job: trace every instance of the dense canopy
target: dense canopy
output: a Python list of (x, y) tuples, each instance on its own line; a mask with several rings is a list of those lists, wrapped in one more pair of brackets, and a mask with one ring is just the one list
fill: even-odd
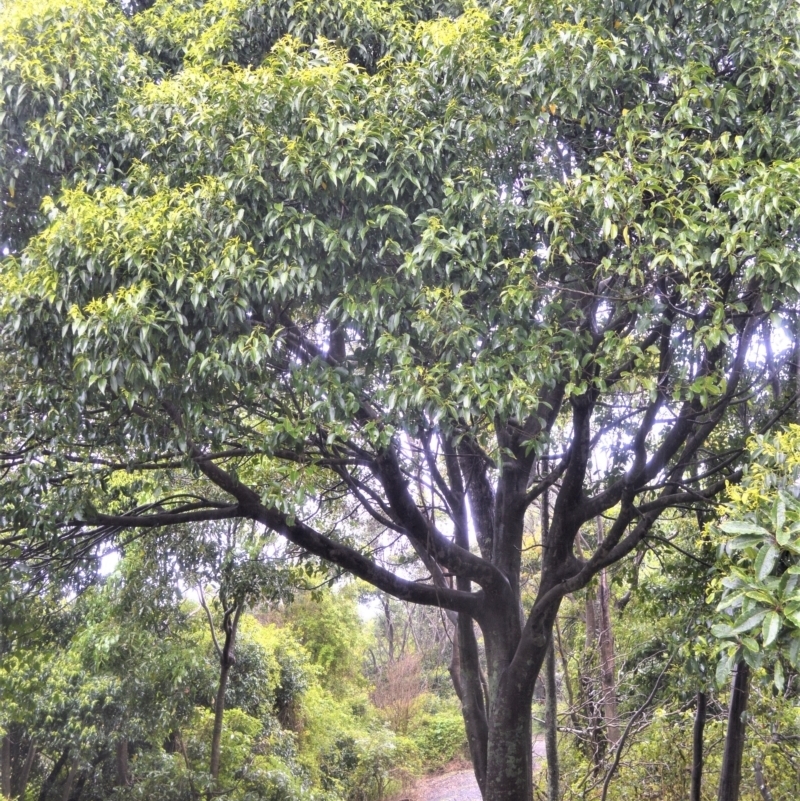
[[(638, 546), (664, 510), (704, 504), (735, 474), (746, 433), (769, 426), (792, 401), (796, 366), (784, 332), (793, 330), (800, 279), (797, 232), (800, 203), (800, 49), (797, 6), (775, 0), (565, 2), (287, 2), (161, 0), (146, 10), (91, 0), (11, 3), (0, 21), (0, 241), (0, 460), (0, 556), (34, 576), (46, 565), (91, 566), (98, 545), (155, 527), (228, 518), (255, 519), (299, 547), (400, 597), (458, 612), (464, 683), (462, 702), (479, 783), (491, 801), (529, 794), (529, 721), (521, 714), (544, 657), (559, 600)], [(549, 529), (536, 603), (519, 623), (521, 552), (526, 509), (547, 498)], [(379, 546), (400, 537), (412, 548), (428, 580), (388, 568)], [(592, 556), (573, 549), (579, 530), (603, 513), (610, 521)], [(486, 641), (489, 683), (479, 685), (473, 618)]]

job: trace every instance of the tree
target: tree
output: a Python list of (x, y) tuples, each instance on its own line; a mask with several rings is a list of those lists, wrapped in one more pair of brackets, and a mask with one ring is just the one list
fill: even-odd
[[(236, 662), (235, 651), (240, 620), (247, 607), (258, 603), (292, 595), (289, 587), (290, 571), (278, 571), (266, 553), (269, 541), (253, 528), (251, 532), (241, 531), (240, 521), (233, 521), (221, 530), (215, 530), (213, 526), (206, 526), (204, 530), (195, 530), (188, 545), (179, 556), (190, 568), (199, 581), (197, 588), (200, 604), (206, 615), (215, 652), (219, 660), (219, 675), (214, 705), (214, 724), (212, 734), (210, 761), (210, 775), (215, 782), (219, 780), (222, 736), (227, 688), (231, 670)], [(203, 578), (217, 582), (215, 605), (221, 614), (220, 637), (203, 588)]]
[[(298, 548), (401, 599), (457, 613), (461, 700), (475, 772), (485, 799), (530, 799), (530, 703), (560, 600), (639, 547), (664, 509), (702, 506), (736, 474), (745, 429), (767, 428), (794, 398), (791, 353), (772, 332), (795, 322), (798, 273), (798, 20), (796, 7), (776, 0), (730, 0), (690, 7), (650, 0), (527, 3), (349, 0), (334, 3), (164, 0), (139, 13), (91, 0), (13, 4), (0, 24), (2, 233), (6, 254), (0, 278), (0, 445), (5, 471), (0, 498), (3, 556), (41, 578), (61, 564), (76, 572), (91, 566), (96, 544), (179, 523), (245, 518), (272, 529)], [(526, 509), (549, 488), (553, 501), (536, 600), (521, 612), (521, 547)], [(375, 558), (383, 542), (405, 538), (429, 575), (413, 582)], [(604, 513), (611, 519), (594, 551), (579, 558), (573, 547), (580, 529)], [(484, 637), (488, 682), (484, 692), (474, 621)]]

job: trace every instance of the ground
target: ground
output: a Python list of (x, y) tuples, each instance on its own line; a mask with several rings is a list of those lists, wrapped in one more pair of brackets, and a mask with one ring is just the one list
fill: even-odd
[[(403, 797), (404, 801), (482, 801), (474, 774), (470, 769), (461, 769), (423, 778)], [(544, 739), (536, 737), (533, 744), (533, 752), (534, 770), (544, 763), (545, 751)]]

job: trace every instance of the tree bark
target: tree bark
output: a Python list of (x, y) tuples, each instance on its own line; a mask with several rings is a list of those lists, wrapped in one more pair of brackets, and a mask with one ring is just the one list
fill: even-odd
[(463, 687), (461, 679), (460, 659), (458, 637), (458, 628), (456, 627), (453, 631), (451, 661), (448, 670), (454, 689), (459, 700), (459, 702), (463, 702)]
[(31, 740), (28, 750), (25, 761), (22, 768), (16, 790), (18, 799), (24, 800), (28, 782), (35, 758), (36, 754), (36, 748), (35, 743)]
[(217, 693), (215, 701), (215, 713), (211, 747), (210, 772), (212, 779), (217, 780), (219, 775), (221, 750), (221, 739), (223, 727), (223, 721), (225, 702), (225, 695), (230, 669), (230, 664), (224, 662), (221, 666)]
[(394, 626), (388, 598), (381, 595), (380, 598), (384, 609), (384, 613), (386, 629), (388, 654), (388, 660), (390, 664), (395, 661), (394, 644)]
[(705, 692), (699, 691), (696, 697), (696, 709), (693, 733), (693, 745), (690, 801), (701, 801), (702, 776), (704, 760), (703, 748), (704, 742), (704, 732), (707, 710), (707, 700)]
[(500, 691), (494, 701), (489, 730), (486, 791), (483, 796), (488, 801), (530, 801), (532, 797), (532, 781), (531, 758), (532, 745), (530, 708), (532, 699), (532, 691), (521, 697), (514, 692)]
[(545, 737), (547, 768), (548, 792), (548, 801), (558, 801), (560, 795), (559, 788), (560, 778), (558, 757), (557, 698), (555, 649), (555, 643), (551, 642), (545, 664), (545, 695), (546, 699), (545, 720)]
[[(557, 704), (556, 667), (555, 652), (556, 644), (551, 631), (551, 640), (545, 663), (545, 727), (548, 793), (548, 801), (558, 801), (560, 777), (558, 758)], [(546, 490), (542, 496), (541, 509), (541, 530), (543, 547), (550, 546), (550, 522), (549, 491)]]
[(588, 737), (585, 741), (585, 748), (592, 761), (594, 775), (598, 774), (602, 766), (605, 743), (602, 732), (595, 671), (596, 667), (595, 658), (598, 634), (597, 630), (596, 607), (593, 588), (589, 585), (586, 589), (585, 608), (585, 641), (582, 671), (579, 677), (579, 684), (581, 695), (581, 705), (584, 709)]
[(514, 599), (507, 599), (506, 614), (502, 616), (503, 603), (498, 599), (489, 606), (498, 612), (498, 619), (507, 621), (505, 626), (483, 626), (484, 639), (486, 643), (490, 693), (486, 791), (484, 795), (487, 801), (532, 801), (532, 750), (531, 705), (535, 682), (543, 666), (552, 638), (551, 634), (559, 603), (555, 603), (543, 610), (535, 629), (528, 621), (522, 636), (513, 626), (519, 618)]
[(234, 605), (225, 611), (223, 621), (223, 628), (225, 635), (224, 643), (220, 651), (220, 674), (218, 688), (215, 703), (215, 714), (211, 748), (210, 773), (212, 778), (215, 782), (219, 777), (223, 720), (225, 704), (225, 694), (230, 671), (235, 661), (234, 651), (238, 624), (244, 605), (240, 603)]
[(79, 760), (75, 758), (71, 766), (63, 788), (62, 787), (61, 801), (70, 801), (70, 797), (72, 793), (72, 789), (79, 769)]
[(615, 655), (612, 626), (610, 615), (610, 593), (606, 571), (602, 570), (599, 576), (599, 604), (600, 616), (599, 639), (601, 675), (601, 682), (603, 690), (603, 709), (606, 728), (606, 735), (609, 745), (613, 748), (619, 740), (619, 724), (618, 720)]
[(774, 801), (772, 794), (766, 782), (763, 772), (763, 766), (759, 758), (754, 761), (754, 772), (757, 786), (762, 797), (763, 801)]
[(461, 702), (471, 759), (476, 779), (483, 795), (486, 799), (487, 752), (488, 736), (487, 717), (482, 684), (478, 648), (472, 618), (459, 613), (456, 639), (459, 652), (458, 664), (460, 684), (462, 693)]
[(48, 801), (48, 796), (69, 756), (69, 748), (64, 749), (48, 775), (43, 781), (37, 801)]
[(718, 801), (738, 801), (741, 781), (743, 752), (745, 737), (745, 715), (748, 700), (750, 671), (746, 663), (740, 662), (734, 673), (733, 679), (723, 759), (718, 792)]
[(127, 786), (129, 783), (129, 763), (128, 742), (127, 738), (123, 737), (117, 741), (116, 748), (116, 780), (117, 786)]

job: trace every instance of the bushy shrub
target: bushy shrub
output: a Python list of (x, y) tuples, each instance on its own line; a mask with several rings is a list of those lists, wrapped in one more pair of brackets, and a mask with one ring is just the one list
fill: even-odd
[(272, 709), (280, 685), (276, 686), (276, 676), (279, 670), (276, 656), (267, 652), (263, 646), (250, 639), (242, 638), (236, 649), (236, 667), (230, 672), (225, 701), (227, 708), (236, 707), (256, 717)]
[(424, 759), (425, 767), (429, 770), (441, 768), (454, 759), (467, 757), (467, 744), (464, 724), (462, 716), (455, 704), (442, 704), (436, 710), (420, 716), (409, 731), (409, 736)]

